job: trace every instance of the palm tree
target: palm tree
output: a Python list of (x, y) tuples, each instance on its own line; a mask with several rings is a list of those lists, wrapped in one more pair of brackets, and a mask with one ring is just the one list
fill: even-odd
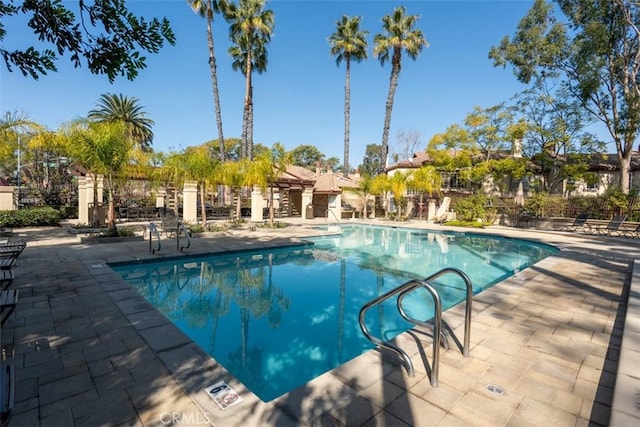
[(284, 147), (279, 143), (275, 143), (269, 151), (262, 153), (252, 165), (249, 175), (249, 181), (264, 188), (270, 187), (270, 196), (269, 211), (270, 225), (274, 224), (274, 187), (278, 179), (286, 170), (288, 166), (292, 164), (292, 157), (291, 153), (286, 151)]
[[(440, 193), (442, 184), (442, 178), (440, 174), (434, 166), (422, 166), (412, 174), (411, 182), (409, 183), (409, 187), (420, 192), (420, 198), (419, 207), (423, 207), (423, 199), (424, 193), (431, 195), (434, 193)], [(423, 210), (419, 208), (419, 217), (422, 219)]]
[(336, 63), (339, 66), (343, 59), (346, 65), (345, 90), (345, 119), (344, 142), (344, 162), (343, 175), (347, 178), (349, 170), (349, 139), (350, 117), (350, 65), (352, 60), (359, 62), (367, 58), (367, 43), (366, 38), (368, 31), (360, 29), (361, 17), (348, 18), (345, 14), (340, 21), (336, 21), (337, 29), (329, 38), (329, 42), (331, 46), (331, 54), (336, 57)]
[(214, 39), (212, 27), (215, 13), (219, 11), (217, 0), (187, 0), (187, 2), (194, 12), (205, 18), (207, 23), (207, 37), (209, 53), (209, 61), (213, 91), (214, 107), (218, 132), (218, 138), (220, 145), (219, 158), (222, 163), (225, 159), (225, 150), (220, 103), (218, 85), (216, 60), (214, 52)]
[(139, 99), (134, 97), (130, 98), (121, 94), (102, 94), (95, 109), (89, 111), (88, 118), (93, 121), (106, 122), (122, 122), (126, 125), (127, 132), (133, 143), (139, 146), (143, 151), (151, 151), (151, 147), (153, 139), (153, 133), (152, 128), (154, 121), (150, 119), (139, 104)]
[(231, 187), (231, 191), (235, 194), (236, 204), (236, 218), (241, 219), (242, 192), (242, 188), (251, 184), (249, 181), (248, 174), (251, 164), (248, 159), (244, 158), (236, 161), (227, 161), (222, 164), (220, 172), (220, 179), (223, 184)]
[(429, 45), (420, 29), (414, 29), (419, 17), (418, 15), (407, 15), (404, 6), (394, 8), (393, 14), (386, 15), (382, 18), (383, 26), (383, 33), (375, 34), (373, 54), (377, 56), (382, 66), (390, 59), (392, 65), (389, 90), (386, 102), (386, 108), (382, 139), (382, 153), (387, 163), (389, 133), (394, 97), (400, 71), (403, 49), (411, 59), (415, 60), (424, 47)]
[(229, 32), (230, 38), (234, 44), (228, 51), (235, 60), (234, 69), (242, 68), (246, 79), (245, 90), (245, 96), (243, 112), (243, 156), (251, 159), (253, 155), (253, 99), (252, 74), (254, 70), (261, 72), (266, 71), (267, 59), (266, 45), (270, 42), (274, 24), (274, 15), (272, 10), (264, 10), (265, 0), (239, 0), (238, 4), (233, 3), (223, 0), (219, 4), (225, 18), (230, 25)]
[(188, 147), (185, 151), (183, 156), (185, 161), (183, 165), (188, 178), (197, 182), (200, 193), (200, 199), (201, 219), (203, 224), (206, 224), (206, 197), (208, 185), (212, 179), (216, 177), (216, 168), (219, 163), (212, 160), (206, 145), (201, 145), (194, 147)]
[[(103, 175), (108, 196), (108, 227), (110, 235), (117, 235), (115, 220), (114, 195), (117, 179), (122, 178), (123, 172), (130, 162), (133, 150), (132, 140), (128, 136), (129, 130), (123, 122), (97, 122), (81, 119), (64, 128), (63, 132), (69, 142), (73, 157), (79, 161), (93, 176)], [(95, 207), (98, 201), (96, 196), (97, 186), (94, 184), (94, 226), (97, 219)]]

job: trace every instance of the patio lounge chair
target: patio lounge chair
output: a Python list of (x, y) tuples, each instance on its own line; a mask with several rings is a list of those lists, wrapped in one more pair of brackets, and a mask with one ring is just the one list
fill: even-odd
[(2, 290), (6, 290), (11, 284), (14, 278), (13, 271), (11, 270), (0, 270), (0, 283), (2, 286)]
[(625, 231), (623, 228), (621, 228), (627, 216), (625, 215), (615, 215), (606, 226), (594, 227), (590, 228), (592, 233), (597, 233), (601, 235), (605, 234), (610, 236), (614, 233), (618, 236), (623, 235)]
[(449, 209), (451, 198), (449, 197), (444, 197), (441, 204), (437, 210), (433, 219), (434, 224), (435, 223), (443, 223), (447, 220), (447, 216)]
[(15, 370), (13, 364), (6, 364), (2, 363), (0, 369), (0, 394), (1, 398), (0, 425), (3, 426), (7, 425), (13, 414), (15, 397)]
[(559, 231), (582, 231), (589, 232), (590, 227), (587, 223), (589, 216), (587, 213), (581, 213), (577, 215), (572, 224), (568, 225), (554, 225), (554, 230)]
[(0, 311), (2, 314), (2, 318), (0, 322), (0, 326), (4, 324), (8, 318), (14, 311), (18, 301), (18, 290), (7, 290), (0, 292)]

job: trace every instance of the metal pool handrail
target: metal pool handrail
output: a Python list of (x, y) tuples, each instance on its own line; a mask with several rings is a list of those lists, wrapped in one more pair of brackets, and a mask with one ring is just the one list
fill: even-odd
[(435, 289), (426, 282), (418, 280), (411, 280), (367, 303), (361, 308), (359, 316), (359, 325), (365, 337), (377, 345), (390, 350), (399, 355), (402, 359), (410, 377), (414, 377), (414, 369), (410, 358), (405, 351), (393, 344), (384, 341), (372, 335), (365, 324), (365, 316), (367, 311), (372, 307), (398, 294), (409, 292), (420, 287), (424, 287), (430, 293), (434, 300), (434, 309), (436, 321), (434, 322), (433, 345), (434, 368), (432, 370), (431, 382), (432, 386), (437, 387), (437, 375), (438, 371), (436, 367), (439, 359), (439, 353), (441, 326), (441, 306), (440, 299)]
[[(466, 288), (465, 307), (465, 316), (464, 343), (461, 350), (464, 357), (469, 357), (470, 339), (470, 326), (472, 309), (473, 287), (471, 280), (464, 272), (456, 268), (447, 267), (422, 280), (429, 283), (441, 276), (442, 276), (448, 273), (452, 273), (457, 275), (462, 278), (465, 283)], [(404, 291), (398, 298), (398, 308), (404, 319), (411, 322), (415, 321), (406, 316), (406, 314), (402, 308), (401, 303), (405, 295), (409, 291)]]
[[(149, 225), (149, 252), (154, 253), (159, 252), (161, 248), (161, 244), (160, 235), (158, 227), (155, 223), (151, 222)], [(152, 247), (152, 244), (154, 236), (157, 238), (157, 247), (155, 248)]]
[[(177, 250), (181, 252), (184, 248), (189, 248), (191, 243), (190, 236), (188, 231), (182, 222), (178, 222), (176, 236), (177, 234)], [(181, 246), (180, 243), (180, 234), (183, 232), (187, 240), (187, 245), (185, 246)]]
[(438, 386), (440, 341), (442, 325), (442, 314), (441, 301), (438, 293), (429, 282), (447, 273), (454, 273), (461, 277), (465, 283), (466, 287), (465, 318), (464, 343), (461, 350), (464, 356), (468, 358), (470, 343), (470, 323), (472, 307), (473, 288), (470, 278), (463, 272), (455, 268), (446, 268), (422, 280), (411, 280), (365, 304), (360, 311), (359, 318), (360, 327), (366, 338), (381, 347), (391, 350), (400, 356), (403, 361), (409, 376), (414, 377), (413, 365), (407, 353), (400, 348), (390, 343), (384, 341), (372, 335), (366, 326), (364, 321), (366, 313), (370, 308), (398, 294), (397, 308), (401, 316), (406, 320), (415, 324), (430, 327), (429, 323), (414, 318), (408, 315), (402, 305), (405, 296), (414, 290), (421, 287), (427, 290), (434, 300), (433, 347), (431, 381), (433, 388)]

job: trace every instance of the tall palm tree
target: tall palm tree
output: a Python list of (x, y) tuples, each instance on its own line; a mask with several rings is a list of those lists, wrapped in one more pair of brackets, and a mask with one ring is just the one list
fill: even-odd
[(386, 15), (382, 18), (383, 26), (383, 33), (375, 34), (373, 54), (377, 56), (382, 66), (390, 59), (392, 65), (389, 90), (386, 102), (386, 108), (382, 139), (382, 153), (387, 163), (388, 147), (389, 131), (394, 98), (401, 67), (403, 49), (411, 59), (415, 60), (424, 47), (429, 45), (420, 29), (414, 29), (419, 17), (418, 15), (407, 15), (404, 7), (400, 6), (394, 9), (393, 13)]
[(336, 22), (337, 27), (335, 32), (329, 38), (329, 42), (331, 46), (331, 54), (336, 57), (336, 64), (339, 66), (344, 59), (346, 66), (345, 89), (345, 103), (344, 112), (345, 118), (344, 141), (344, 162), (343, 175), (347, 178), (349, 170), (350, 102), (350, 65), (352, 60), (359, 62), (367, 58), (367, 43), (366, 38), (368, 31), (360, 29), (361, 17), (349, 17), (345, 15), (340, 20)]
[(266, 71), (267, 59), (266, 46), (270, 41), (274, 25), (274, 15), (272, 10), (264, 10), (266, 0), (239, 0), (238, 4), (233, 3), (226, 0), (222, 0), (219, 4), (225, 18), (230, 25), (229, 29), (230, 39), (235, 45), (230, 48), (229, 52), (236, 60), (235, 70), (241, 65), (246, 79), (245, 90), (245, 96), (243, 112), (243, 155), (251, 159), (253, 155), (253, 99), (252, 74), (254, 70), (261, 72)]
[(216, 0), (187, 0), (187, 2), (194, 12), (205, 18), (207, 23), (207, 36), (209, 55), (209, 62), (211, 75), (216, 121), (218, 133), (218, 138), (220, 145), (219, 158), (222, 163), (225, 159), (225, 150), (221, 111), (219, 95), (218, 84), (216, 60), (214, 50), (214, 39), (212, 25), (213, 27), (214, 16), (219, 10), (218, 4)]
[(143, 151), (151, 151), (151, 147), (154, 135), (152, 129), (154, 121), (147, 117), (147, 114), (139, 104), (139, 99), (134, 97), (128, 97), (121, 94), (102, 94), (94, 110), (89, 111), (88, 118), (93, 121), (106, 122), (122, 122), (126, 125), (127, 132), (133, 143), (139, 146)]

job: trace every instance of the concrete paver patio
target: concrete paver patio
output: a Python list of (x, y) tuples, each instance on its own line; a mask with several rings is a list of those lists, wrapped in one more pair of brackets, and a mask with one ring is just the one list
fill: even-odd
[[(609, 425), (629, 290), (635, 260), (640, 258), (640, 240), (495, 227), (479, 231), (531, 239), (560, 247), (561, 251), (474, 297), (470, 358), (464, 358), (455, 348), (441, 353), (439, 386), (433, 389), (426, 369), (431, 360), (431, 340), (418, 330), (409, 331), (395, 340), (411, 354), (417, 374), (410, 378), (394, 356), (374, 349), (271, 402), (263, 403), (175, 327), (113, 272), (105, 263), (179, 255), (168, 240), (160, 254), (150, 254), (148, 241), (85, 245), (64, 229), (17, 229), (13, 239), (25, 239), (30, 243), (19, 259), (12, 287), (21, 291), (17, 309), (2, 329), (3, 360), (16, 366), (16, 407), (10, 426), (143, 426), (174, 425), (256, 426), (320, 425), (353, 426), (422, 426), (501, 425), (538, 426)], [(299, 224), (276, 230), (237, 231), (193, 240), (187, 253), (194, 254), (280, 245), (316, 232)], [(223, 411), (202, 389), (223, 379), (242, 395), (242, 402)], [(462, 336), (463, 308), (459, 306), (443, 314), (458, 336)], [(446, 227), (415, 222), (403, 225), (442, 230)], [(620, 425), (639, 416), (626, 413), (617, 418)], [(491, 393), (487, 385), (500, 386), (503, 394)], [(637, 393), (637, 384), (627, 393)]]

